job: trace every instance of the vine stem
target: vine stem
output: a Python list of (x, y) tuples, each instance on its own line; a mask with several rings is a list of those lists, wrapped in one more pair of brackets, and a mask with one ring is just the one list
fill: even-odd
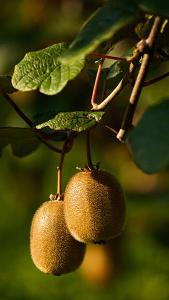
[(22, 111), (10, 97), (8, 94), (2, 93), (2, 95), (8, 102), (13, 108), (16, 112), (24, 121), (29, 127), (31, 127), (36, 134), (37, 138), (51, 150), (58, 153), (62, 153), (62, 150), (57, 148), (51, 144), (47, 142), (41, 134), (41, 132), (35, 128), (33, 123)]
[(144, 86), (145, 87), (158, 82), (169, 76), (169, 72), (167, 72), (157, 77), (150, 80), (144, 81), (143, 87)]
[(2, 93), (2, 95), (8, 102), (13, 108), (16, 112), (25, 122), (29, 127), (33, 127), (33, 123), (21, 110), (16, 104), (10, 97), (8, 94)]
[(106, 59), (110, 59), (120, 61), (127, 61), (129, 60), (125, 57), (121, 57), (109, 55), (101, 53), (94, 52), (92, 53), (88, 56), (92, 56), (98, 58)]
[(97, 95), (99, 84), (100, 79), (102, 70), (102, 66), (104, 61), (102, 59), (101, 62), (99, 64), (96, 76), (94, 85), (92, 93), (91, 102), (92, 107), (94, 107), (94, 106), (96, 102)]
[(127, 78), (126, 77), (125, 75), (123, 78), (113, 90), (100, 104), (94, 103), (93, 102), (92, 110), (96, 110), (95, 111), (103, 109), (110, 103), (112, 99), (113, 99), (118, 95), (128, 82)]
[(105, 100), (104, 99), (106, 94), (107, 83), (107, 79), (104, 79), (103, 86), (103, 88), (101, 98), (101, 102)]
[[(118, 95), (123, 88), (128, 82), (127, 77), (127, 75), (126, 74), (123, 78), (110, 94), (104, 99), (103, 99), (101, 103), (97, 104), (96, 102), (97, 98), (97, 94), (102, 70), (103, 62), (104, 64), (104, 59), (108, 57), (103, 56), (100, 54), (102, 59), (100, 63), (99, 64), (96, 76), (92, 94), (91, 101), (92, 108), (90, 109), (97, 111), (105, 108), (109, 103), (113, 99)], [(104, 82), (104, 86), (102, 95), (102, 99), (104, 97), (106, 86), (106, 79)], [(119, 60), (124, 60), (126, 61), (127, 59), (122, 58)], [(96, 55), (99, 53), (95, 53)]]
[(155, 19), (149, 35), (145, 42), (147, 50), (143, 55), (141, 66), (138, 73), (129, 101), (129, 103), (125, 112), (122, 123), (121, 127), (117, 135), (117, 138), (121, 141), (123, 141), (127, 130), (131, 127), (132, 122), (135, 111), (141, 91), (144, 84), (145, 77), (146, 77), (150, 62), (153, 54), (153, 50), (156, 38), (160, 29), (162, 24), (162, 20), (158, 15)]
[(61, 149), (57, 148), (51, 144), (46, 141), (39, 133), (36, 129), (34, 129), (36, 133), (37, 137), (39, 140), (40, 141), (45, 145), (51, 150), (57, 153), (61, 153)]
[(92, 164), (91, 152), (90, 137), (90, 130), (87, 131), (86, 139), (86, 143), (87, 157), (87, 161), (89, 169), (92, 170), (94, 169), (93, 162)]

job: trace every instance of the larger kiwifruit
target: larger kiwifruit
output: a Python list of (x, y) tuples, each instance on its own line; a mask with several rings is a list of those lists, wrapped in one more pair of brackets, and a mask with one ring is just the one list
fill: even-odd
[(50, 201), (44, 202), (40, 208), (36, 212), (33, 218), (31, 227), (30, 244), (31, 255), (34, 263), (38, 269), (45, 273), (51, 273), (55, 275), (59, 275), (71, 272), (75, 270), (81, 263), (83, 259), (85, 250), (85, 245), (75, 240), (70, 234), (66, 226), (64, 217), (63, 208), (63, 201)]
[(74, 238), (82, 242), (102, 243), (115, 237), (120, 234), (123, 229), (125, 221), (125, 197), (121, 186), (115, 177), (105, 171), (99, 170), (85, 170), (77, 173), (71, 178), (66, 188), (65, 193), (64, 207), (65, 219), (69, 230)]

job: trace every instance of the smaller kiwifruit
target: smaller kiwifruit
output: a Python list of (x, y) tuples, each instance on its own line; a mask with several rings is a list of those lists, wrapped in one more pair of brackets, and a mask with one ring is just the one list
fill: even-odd
[(124, 226), (126, 210), (125, 207), (125, 199), (123, 190), (117, 179), (112, 175), (107, 172), (100, 170), (92, 170), (86, 169), (75, 174), (69, 181), (65, 191), (64, 206), (65, 219), (69, 230), (74, 238), (81, 242), (103, 243), (119, 235), (122, 231)]
[(30, 248), (32, 259), (34, 263), (38, 269), (45, 273), (51, 273), (55, 275), (59, 275), (71, 272), (78, 268), (82, 261), (84, 256), (85, 250), (85, 245), (75, 240), (70, 234), (66, 226), (64, 217), (63, 208), (63, 201), (55, 200), (44, 202), (40, 208), (36, 212), (33, 218), (31, 227), (30, 242)]

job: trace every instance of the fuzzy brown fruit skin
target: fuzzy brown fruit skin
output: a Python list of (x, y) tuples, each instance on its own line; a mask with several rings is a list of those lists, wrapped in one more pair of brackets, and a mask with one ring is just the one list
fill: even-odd
[(66, 226), (64, 217), (63, 208), (63, 201), (56, 201), (50, 201), (44, 202), (40, 208), (36, 212), (33, 218), (31, 227), (30, 242), (30, 247), (32, 259), (37, 268), (41, 271), (45, 273), (51, 273), (55, 275), (59, 275), (71, 272), (78, 268), (82, 261), (84, 256), (85, 250), (85, 245), (75, 240), (70, 234)]
[(70, 180), (65, 191), (64, 206), (64, 210), (66, 223), (70, 232), (75, 239), (81, 242), (103, 243), (119, 235), (122, 231), (124, 226), (126, 213), (125, 204), (125, 197), (121, 186), (115, 177), (105, 171), (99, 170), (86, 170), (76, 173)]

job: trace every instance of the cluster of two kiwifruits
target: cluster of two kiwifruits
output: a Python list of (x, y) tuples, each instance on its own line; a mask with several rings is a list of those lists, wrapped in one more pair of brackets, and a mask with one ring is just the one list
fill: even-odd
[(75, 270), (79, 267), (83, 260), (87, 243), (103, 244), (121, 234), (125, 221), (125, 199), (123, 189), (115, 177), (107, 172), (97, 169), (91, 170), (86, 168), (76, 173), (67, 184), (63, 198), (59, 198), (55, 200), (51, 200), (44, 202), (40, 208), (36, 211), (32, 221), (30, 239), (30, 245), (31, 255), (34, 263), (39, 270), (45, 273), (59, 275), (71, 272)]

